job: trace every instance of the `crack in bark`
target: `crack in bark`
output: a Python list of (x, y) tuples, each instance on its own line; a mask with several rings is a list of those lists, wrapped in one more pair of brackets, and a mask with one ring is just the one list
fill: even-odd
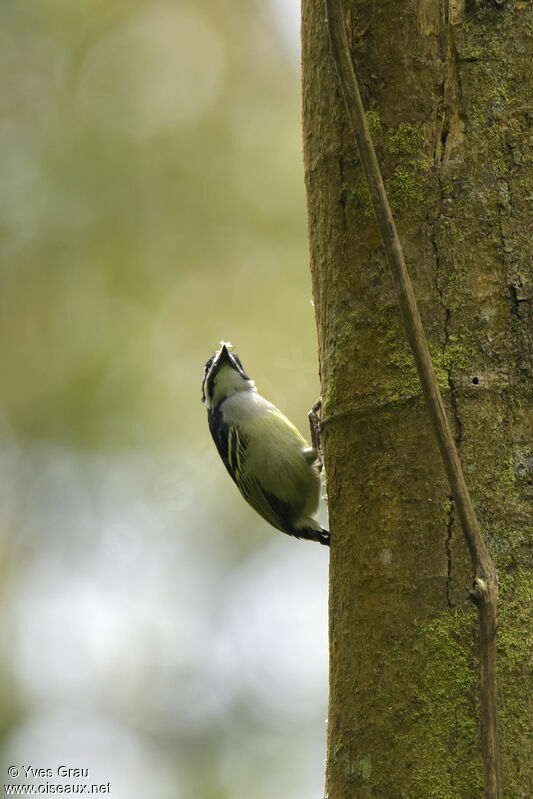
[[(433, 221), (431, 240), (435, 264), (435, 286), (444, 316), (442, 354), (445, 355), (450, 339), (451, 310), (446, 301), (442, 284), (442, 267), (436, 228), (444, 213), (441, 168), (447, 160), (449, 154), (448, 149), (453, 142), (450, 136), (450, 126), (457, 123), (458, 113), (457, 101), (460, 91), (455, 48), (449, 22), (449, 2), (445, 6), (444, 24), (447, 28), (447, 39), (444, 59), (446, 74), (440, 88), (440, 92), (435, 111), (436, 123), (436, 132), (434, 154), (434, 161), (437, 177), (437, 215)], [(446, 602), (449, 608), (453, 608), (455, 604), (452, 599), (452, 558), (451, 545), (455, 520), (453, 496), (449, 494), (446, 529), (446, 536), (444, 545), (447, 562), (447, 571), (445, 587)], [(459, 414), (454, 382), (451, 367), (447, 369), (447, 374), (455, 432), (456, 444), (458, 448), (463, 436), (463, 428)]]
[(509, 185), (507, 181), (503, 181), (500, 185), (499, 191), (498, 214), (499, 234), (501, 245), (501, 255), (507, 274), (509, 292), (506, 296), (510, 304), (510, 312), (516, 319), (521, 319), (520, 306), (523, 302), (527, 303), (529, 298), (521, 295), (523, 289), (522, 280), (518, 269), (513, 268), (513, 261), (517, 261), (513, 256), (513, 251), (512, 242), (508, 242), (506, 217), (512, 216), (512, 200)]
[[(443, 357), (445, 354), (450, 338), (450, 331), (451, 311), (446, 302), (445, 303), (444, 293), (440, 284), (441, 265), (438, 245), (436, 239), (435, 229), (433, 225), (432, 245), (434, 253), (436, 274), (435, 281), (436, 288), (444, 314), (444, 320), (443, 331), (444, 339), (442, 349)], [(448, 385), (450, 389), (450, 397), (454, 423), (455, 427), (455, 438), (458, 449), (463, 437), (463, 426), (460, 418), (457, 400), (455, 393), (456, 387), (454, 380), (453, 381), (451, 366), (447, 370)], [(441, 215), (434, 221), (437, 222)], [(439, 182), (439, 191), (440, 189), (440, 180)]]
[(346, 215), (346, 208), (348, 189), (344, 171), (344, 158), (341, 156), (339, 159), (340, 185), (341, 187), (340, 198), (340, 202), (342, 209), (342, 216), (344, 229), (346, 229), (347, 224)]
[(452, 563), (451, 543), (453, 534), (453, 529), (455, 520), (454, 509), (453, 496), (449, 495), (448, 500), (449, 504), (448, 509), (447, 536), (445, 542), (445, 549), (447, 560), (447, 569), (446, 588), (445, 588), (448, 607), (453, 608), (455, 605), (451, 598)]
[(520, 319), (520, 304), (528, 301), (526, 298), (522, 299), (518, 298), (518, 291), (515, 285), (509, 285), (510, 294), (511, 308), (511, 313)]
[(440, 95), (437, 101), (435, 114), (436, 116), (436, 132), (434, 152), (434, 164), (437, 168), (442, 164), (445, 159), (446, 143), (449, 133), (448, 115), (445, 103), (446, 86), (447, 76), (440, 86)]
[(520, 305), (529, 302), (531, 298), (525, 294), (520, 265), (520, 257), (513, 245), (514, 239), (510, 219), (513, 214), (512, 197), (508, 181), (504, 179), (500, 183), (499, 188), (498, 211), (498, 221), (500, 245), (500, 255), (505, 271), (508, 291), (504, 295), (509, 305), (514, 343), (515, 362), (519, 373), (527, 373), (530, 361), (526, 356), (527, 348), (524, 344), (524, 315)]
[[(436, 239), (435, 225), (441, 217), (440, 213), (433, 226), (432, 238), (431, 240), (435, 261), (435, 284), (440, 303), (444, 313), (444, 323), (443, 327), (444, 339), (442, 347), (442, 353), (444, 356), (450, 338), (449, 327), (451, 316), (451, 311), (446, 302), (445, 303), (444, 292), (440, 284), (441, 268), (440, 255), (438, 245)], [(439, 196), (440, 194), (440, 179), (439, 181)], [(448, 377), (450, 380), (450, 374), (448, 371)]]
[(457, 399), (455, 393), (456, 387), (451, 375), (451, 371), (450, 369), (448, 380), (451, 391), (451, 404), (453, 412), (453, 416), (456, 429), (456, 443), (458, 450), (463, 439), (463, 428), (458, 409)]
[[(431, 240), (435, 261), (435, 286), (444, 314), (442, 355), (445, 355), (450, 339), (451, 310), (446, 302), (441, 282), (441, 262), (436, 230), (436, 226), (443, 216), (443, 194), (440, 167), (447, 161), (457, 133), (462, 92), (460, 77), (457, 68), (458, 59), (453, 36), (452, 15), (458, 11), (455, 6), (450, 10), (450, 0), (446, 0), (444, 7), (444, 23), (446, 30), (446, 50), (443, 57), (446, 70), (446, 74), (440, 88), (440, 94), (436, 109), (436, 139), (434, 155), (437, 176), (438, 204), (438, 213), (433, 222)], [(447, 371), (456, 436), (456, 443), (458, 447), (463, 437), (463, 428), (458, 409), (457, 399), (455, 395), (455, 384), (450, 366)]]
[(437, 168), (447, 161), (456, 142), (461, 139), (460, 109), (462, 108), (462, 91), (461, 78), (458, 68), (459, 60), (455, 44), (450, 12), (450, 2), (445, 2), (443, 23), (444, 27), (445, 51), (442, 56), (445, 75), (440, 86), (440, 95), (437, 102), (436, 111), (436, 135), (434, 153), (434, 163)]

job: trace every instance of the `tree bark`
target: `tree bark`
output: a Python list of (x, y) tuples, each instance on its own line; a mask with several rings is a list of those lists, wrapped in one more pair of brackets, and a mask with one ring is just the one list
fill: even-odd
[[(476, 614), (464, 597), (472, 572), (410, 355), (331, 58), (322, 0), (304, 0), (302, 18), (304, 145), (311, 257), (323, 395), (323, 439), (332, 532), (330, 614), (331, 677), (328, 734), (327, 793), (331, 799), (347, 797), (481, 797), (484, 774), (480, 760), (478, 635)], [(528, 105), (530, 4), (438, 4), (420, 0), (373, 3), (363, 1), (344, 4), (354, 60), (357, 64), (363, 96), (440, 383), (446, 397), (475, 506), (500, 574), (500, 699), (505, 799), (533, 795), (529, 642), (532, 634), (531, 528), (533, 457), (531, 446), (533, 334), (532, 296), (533, 270), (529, 255), (531, 223), (531, 157), (527, 150), (532, 108)]]

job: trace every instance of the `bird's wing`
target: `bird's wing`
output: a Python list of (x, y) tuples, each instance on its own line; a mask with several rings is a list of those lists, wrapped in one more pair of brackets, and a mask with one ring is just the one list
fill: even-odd
[(246, 475), (242, 475), (240, 480), (237, 483), (240, 490), (247, 502), (267, 521), (276, 528), (282, 531), (288, 531), (290, 524), (288, 518), (288, 510), (287, 506), (273, 495), (263, 489), (257, 478)]
[(248, 443), (246, 435), (241, 434), (236, 426), (223, 422), (221, 417), (215, 422), (214, 413), (212, 418), (210, 418), (210, 429), (218, 451), (227, 469), (231, 476), (238, 485), (242, 475)]

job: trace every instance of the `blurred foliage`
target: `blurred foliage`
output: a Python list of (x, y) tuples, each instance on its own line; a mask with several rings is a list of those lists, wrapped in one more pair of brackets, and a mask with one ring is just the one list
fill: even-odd
[(268, 6), (243, 2), (160, 3), (38, 0), (32, 3), (3, 3), (0, 9), (0, 61), (3, 78), (0, 138), (4, 174), (0, 183), (1, 242), (0, 391), (4, 412), (18, 435), (27, 439), (50, 438), (85, 447), (128, 446), (187, 435), (196, 427), (202, 365), (221, 338), (231, 339), (251, 374), (302, 420), (316, 392), (315, 333), (308, 272), (303, 177), (300, 150), (298, 75), (282, 46)]
[(325, 744), (327, 558), (324, 552), (273, 532), (240, 500), (211, 443), (200, 398), (204, 363), (222, 339), (231, 340), (259, 388), (307, 432), (307, 410), (318, 395), (315, 330), (308, 269), (296, 43), (288, 47), (284, 25), (296, 9), (285, 2), (142, 0), (9, 0), (0, 5), (0, 171), (0, 716), (0, 784), (10, 764), (89, 767), (96, 782), (111, 782), (113, 799), (192, 796), (196, 799), (284, 796), (299, 799), (322, 791)]

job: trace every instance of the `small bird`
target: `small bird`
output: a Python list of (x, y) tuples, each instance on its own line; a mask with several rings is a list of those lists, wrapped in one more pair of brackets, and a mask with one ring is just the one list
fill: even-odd
[(258, 393), (254, 383), (247, 375), (238, 356), (230, 350), (230, 342), (221, 342), (221, 347), (206, 363), (203, 381), (202, 400), (207, 407), (209, 428), (219, 453), (229, 473), (247, 502), (271, 525), (288, 535), (329, 545), (331, 535), (313, 517), (318, 507), (320, 491), (319, 461), (316, 449), (309, 446), (294, 426), (277, 408)]

